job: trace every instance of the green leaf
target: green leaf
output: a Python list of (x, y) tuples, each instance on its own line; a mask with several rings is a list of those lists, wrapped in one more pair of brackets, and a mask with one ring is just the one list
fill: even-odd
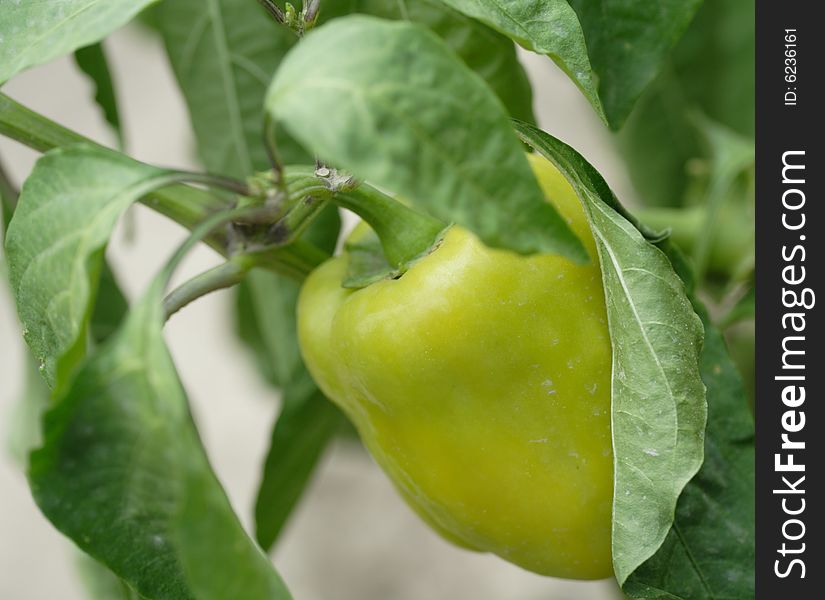
[(283, 406), (272, 433), (271, 441), (256, 502), (256, 539), (265, 550), (271, 548), (304, 490), (327, 444), (341, 422), (342, 416), (330, 401), (325, 398), (306, 371), (302, 370), (302, 375), (286, 386), (283, 393)]
[[(156, 8), (158, 24), (173, 68), (187, 103), (197, 140), (200, 157), (208, 170), (243, 178), (268, 166), (263, 137), (263, 101), (266, 89), (282, 57), (294, 43), (295, 37), (288, 29), (275, 23), (256, 2), (249, 0), (166, 0)], [(279, 154), (283, 160), (306, 162), (307, 155), (287, 138), (279, 136)]]
[(122, 321), (129, 308), (128, 303), (118, 283), (114, 273), (108, 263), (104, 262), (101, 270), (96, 297), (90, 323), (90, 332), (93, 339), (98, 343), (105, 341), (110, 335), (114, 333)]
[(597, 80), (592, 71), (583, 29), (576, 14), (566, 0), (439, 0), (445, 4), (496, 29), (527, 49), (550, 57), (571, 79), (580, 89), (602, 119), (607, 120), (597, 90)]
[(388, 22), (366, 16), (349, 16), (335, 20), (310, 32), (285, 58), (269, 90), (266, 105), (271, 115), (282, 123), (296, 139), (328, 161), (416, 203), (444, 222), (456, 222), (476, 232), (487, 244), (523, 252), (554, 252), (585, 261), (587, 252), (557, 212), (544, 200), (501, 103), (479, 77), (470, 71), (440, 39), (422, 26), (406, 22)]
[(687, 28), (702, 0), (574, 0), (569, 0), (581, 23), (591, 63), (606, 116), (612, 128), (617, 129), (622, 125), (639, 96), (660, 70), (670, 51)]
[[(29, 451), (40, 443), (40, 418), (49, 401), (50, 391), (40, 374), (35, 361), (31, 356), (27, 356), (24, 362), (25, 376), (22, 395), (16, 402), (7, 428), (8, 444), (12, 456), (22, 465), (26, 462)], [(102, 342), (110, 335), (122, 320), (128, 309), (128, 304), (116, 281), (110, 266), (104, 261), (102, 268), (98, 294), (99, 300), (96, 304), (91, 317), (90, 333), (95, 342)], [(8, 223), (12, 216), (17, 203), (17, 193), (0, 165), (0, 197)], [(5, 262), (0, 255), (0, 267), (5, 275)], [(4, 225), (0, 230), (5, 234)]]
[(660, 550), (630, 576), (623, 590), (633, 598), (662, 599), (683, 599), (704, 598), (727, 599), (753, 598), (755, 591), (754, 573), (755, 557), (754, 441), (753, 420), (748, 408), (741, 379), (729, 356), (722, 337), (710, 321), (704, 308), (697, 301), (694, 306), (702, 317), (705, 328), (705, 341), (701, 361), (702, 377), (707, 388), (708, 424), (705, 442), (705, 461), (700, 471), (686, 487), (678, 503), (674, 525)]
[(123, 210), (148, 192), (176, 180), (174, 173), (140, 163), (117, 153), (99, 147), (77, 146), (51, 151), (39, 159), (22, 189), (18, 206), (8, 228), (5, 245), (10, 279), (25, 337), (49, 384), (55, 386), (60, 358), (60, 372), (66, 376), (83, 355), (86, 342), (86, 330), (95, 296), (104, 250), (116, 222)]
[(289, 598), (288, 592), (266, 557), (245, 534), (210, 467), (189, 412), (187, 400), (162, 337), (164, 314), (161, 302), (167, 271), (155, 280), (117, 333), (85, 362), (66, 391), (44, 418), (44, 446), (32, 454), (29, 478), (35, 500), (52, 523), (86, 552), (103, 563), (142, 595), (152, 599), (215, 599), (238, 598), (268, 600)]
[(387, 19), (417, 22), (427, 27), (443, 39), (464, 62), (469, 67), (484, 79), (506, 107), (512, 117), (529, 122), (535, 122), (532, 105), (532, 90), (526, 74), (518, 60), (513, 42), (480, 22), (448, 7), (438, 0), (404, 0), (400, 2), (388, 2), (384, 0), (324, 0), (320, 16), (320, 23), (348, 14), (359, 13)]
[(132, 19), (139, 12), (156, 0), (108, 0), (104, 2), (97, 0), (51, 0), (47, 2), (38, 2), (17, 0), (4, 2), (0, 15), (0, 85), (21, 71), (97, 42)]
[(95, 101), (101, 109), (105, 119), (112, 128), (117, 137), (119, 147), (123, 148), (124, 142), (114, 84), (102, 43), (97, 43), (90, 46), (76, 50), (74, 54), (75, 61), (79, 68), (89, 77), (95, 88)]
[(523, 137), (541, 154), (555, 163), (579, 195), (595, 238), (601, 264), (613, 353), (612, 412), (614, 459), (613, 554), (614, 571), (620, 584), (659, 549), (669, 532), (680, 493), (702, 464), (704, 431), (706, 420), (705, 390), (699, 372), (699, 360), (703, 336), (702, 324), (693, 309), (680, 280), (667, 257), (614, 208), (615, 198), (600, 187), (589, 184), (588, 172), (570, 164), (565, 153), (556, 152), (561, 143), (545, 133), (534, 129)]

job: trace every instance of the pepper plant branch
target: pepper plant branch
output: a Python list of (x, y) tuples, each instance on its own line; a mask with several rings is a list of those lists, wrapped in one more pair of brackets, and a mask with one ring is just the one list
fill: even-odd
[(13, 212), (16, 204), (18, 193), (5, 170), (1, 161), (0, 163), (0, 201), (2, 212), (2, 228), (6, 227)]
[[(0, 92), (0, 133), (39, 152), (46, 152), (54, 148), (82, 143), (102, 147), (102, 145), (58, 124), (18, 103)], [(229, 208), (230, 204), (227, 200), (188, 185), (178, 184), (151, 193), (141, 199), (141, 203), (171, 219), (189, 230), (193, 229), (211, 215)], [(262, 267), (300, 280), (326, 258), (326, 254), (310, 243), (299, 240), (291, 245), (261, 250), (256, 255), (256, 262)], [(225, 256), (229, 255), (231, 242), (225, 230), (218, 230), (206, 237), (205, 242)]]
[(283, 177), (283, 164), (280, 159), (277, 148), (275, 132), (275, 123), (267, 112), (264, 117), (263, 138), (264, 144), (269, 162), (276, 179), (276, 184), (281, 185)]
[(234, 257), (226, 262), (209, 270), (199, 274), (182, 284), (167, 295), (163, 302), (165, 316), (167, 320), (175, 313), (193, 301), (209, 293), (239, 284), (255, 262), (242, 255)]
[[(723, 264), (727, 274), (732, 276), (748, 262), (753, 252), (753, 241), (752, 230), (741, 227), (742, 221), (747, 218), (742, 209), (734, 205), (727, 205), (715, 212), (713, 218), (717, 221), (716, 230), (725, 233), (713, 237), (712, 245), (704, 250), (704, 261), (711, 264), (706, 266), (717, 267)], [(696, 249), (707, 236), (706, 225), (710, 211), (706, 205), (676, 208), (666, 207), (645, 207), (634, 210), (634, 214), (646, 225), (654, 229), (671, 231), (671, 237), (677, 245), (691, 255), (695, 255)]]
[(258, 0), (259, 4), (263, 6), (272, 17), (275, 21), (281, 24), (286, 24), (286, 18), (284, 13), (282, 9), (272, 0)]

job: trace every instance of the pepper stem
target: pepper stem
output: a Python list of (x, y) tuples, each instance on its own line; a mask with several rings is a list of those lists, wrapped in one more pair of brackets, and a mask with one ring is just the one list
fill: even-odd
[(366, 183), (361, 183), (356, 188), (336, 193), (332, 198), (338, 205), (354, 212), (370, 225), (379, 237), (386, 259), (393, 266), (405, 272), (412, 262), (428, 252), (437, 242), (447, 227), (444, 223), (428, 215), (419, 212), (405, 205)]

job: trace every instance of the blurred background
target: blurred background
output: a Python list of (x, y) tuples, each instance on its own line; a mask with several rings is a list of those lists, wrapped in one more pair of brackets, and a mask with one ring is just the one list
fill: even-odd
[[(645, 96), (619, 139), (608, 131), (572, 82), (548, 58), (522, 52), (521, 56), (534, 87), (534, 104), (539, 126), (577, 149), (600, 171), (625, 205), (648, 210), (647, 221), (661, 227), (677, 218), (686, 220), (673, 231), (709, 273), (702, 290), (722, 319), (745, 297), (749, 277), (747, 252), (754, 228), (745, 211), (732, 217), (745, 238), (740, 276), (732, 274), (731, 257), (719, 257), (713, 238), (697, 251), (692, 246), (710, 203), (719, 152), (729, 152), (739, 138), (752, 136), (752, 95), (747, 78), (750, 42), (735, 18), (748, 20), (738, 9), (752, 9), (751, 2), (735, 0), (719, 14), (710, 1), (693, 29), (704, 33), (686, 37), (674, 63)], [(331, 445), (272, 557), (297, 600), (502, 600), (616, 600), (622, 596), (612, 581), (576, 582), (539, 577), (492, 556), (459, 550), (431, 532), (402, 501), (388, 481), (357, 443), (343, 439)], [(245, 527), (250, 528), (254, 498), (273, 423), (279, 408), (279, 396), (260, 376), (250, 355), (237, 339), (231, 317), (232, 292), (220, 292), (201, 299), (172, 318), (165, 331), (211, 461)], [(0, 600), (79, 600), (88, 597), (83, 585), (80, 553), (41, 516), (31, 498), (16, 449), (22, 420), (18, 406), (27, 374), (24, 345), (5, 279), (0, 277), (0, 461)], [(141, 26), (129, 25), (104, 43), (115, 80), (128, 153), (140, 160), (164, 166), (198, 169), (187, 111), (158, 38)], [(115, 139), (92, 99), (93, 89), (69, 57), (24, 73), (2, 88), (5, 94), (58, 122), (100, 142), (114, 146)], [(128, 298), (135, 299), (186, 233), (181, 228), (139, 205), (122, 222), (106, 253)], [(14, 183), (20, 185), (39, 154), (0, 136), (0, 156)], [(220, 262), (218, 255), (203, 247), (192, 253), (175, 277), (179, 282)], [(745, 371), (752, 362), (752, 328), (747, 319), (729, 331)], [(747, 179), (739, 168), (720, 195), (747, 194)], [(713, 78), (726, 78), (727, 89), (692, 75), (691, 67), (714, 64)], [(689, 219), (666, 212), (676, 207), (706, 211)], [(714, 148), (709, 132), (720, 122), (725, 123)], [(667, 153), (649, 152), (662, 144), (669, 145)], [(683, 97), (675, 103), (669, 99), (676, 89)], [(665, 155), (677, 157), (665, 165)]]

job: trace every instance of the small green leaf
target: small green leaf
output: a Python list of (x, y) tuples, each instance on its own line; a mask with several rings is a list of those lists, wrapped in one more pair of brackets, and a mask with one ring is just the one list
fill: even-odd
[(584, 34), (591, 63), (606, 116), (612, 128), (617, 129), (622, 125), (639, 96), (660, 70), (670, 51), (687, 28), (702, 0), (574, 0), (568, 0), (578, 15)]
[(52, 523), (86, 552), (104, 564), (147, 599), (226, 599), (273, 600), (290, 598), (286, 589), (263, 552), (246, 536), (208, 462), (190, 415), (187, 400), (162, 337), (164, 315), (161, 300), (169, 269), (165, 269), (133, 309), (120, 329), (83, 364), (68, 388), (44, 417), (44, 446), (31, 455), (30, 482), (35, 500)]
[(82, 356), (86, 342), (85, 333), (95, 296), (104, 250), (116, 222), (123, 210), (148, 192), (174, 181), (175, 175), (168, 171), (140, 163), (115, 152), (91, 145), (52, 150), (39, 159), (22, 189), (18, 206), (8, 228), (5, 245), (10, 279), (25, 337), (49, 384), (55, 386), (59, 360), (66, 376)]
[(128, 310), (128, 302), (123, 293), (111, 268), (108, 263), (104, 262), (100, 275), (96, 297), (90, 323), (90, 333), (95, 342), (100, 343), (106, 340), (119, 326)]
[(674, 524), (660, 550), (628, 578), (623, 590), (631, 597), (649, 599), (740, 598), (753, 598), (755, 591), (754, 571), (755, 559), (754, 441), (753, 420), (749, 412), (741, 379), (727, 352), (723, 338), (710, 321), (704, 308), (694, 300), (705, 327), (705, 340), (701, 362), (702, 378), (707, 388), (708, 424), (705, 442), (705, 461), (700, 471), (686, 487), (678, 502)]
[(51, 0), (47, 2), (38, 2), (17, 0), (4, 2), (0, 15), (0, 85), (19, 72), (97, 42), (132, 19), (139, 12), (156, 0), (108, 0), (104, 2), (97, 0)]
[(529, 122), (535, 122), (532, 105), (532, 88), (525, 72), (518, 60), (513, 42), (477, 20), (468, 17), (437, 0), (404, 0), (400, 2), (381, 0), (324, 0), (319, 22), (325, 22), (347, 14), (360, 13), (386, 19), (411, 21), (422, 24), (441, 37), (470, 68), (483, 78), (504, 104), (512, 117)]
[[(297, 39), (288, 29), (275, 23), (254, 0), (166, 0), (155, 9), (158, 26), (165, 42), (169, 58), (188, 106), (202, 161), (208, 170), (238, 177), (246, 177), (269, 166), (263, 140), (263, 101), (266, 89), (281, 59)], [(308, 162), (308, 156), (293, 141), (279, 135), (279, 156), (290, 162)]]
[(566, 0), (439, 0), (445, 4), (496, 29), (527, 49), (550, 57), (576, 84), (600, 116), (606, 118), (597, 90), (597, 80), (592, 71), (584, 34), (578, 17)]
[(476, 74), (469, 70), (441, 40), (425, 28), (406, 22), (388, 22), (365, 16), (349, 16), (335, 20), (310, 32), (285, 58), (271, 86), (265, 103), (271, 115), (282, 123), (296, 139), (328, 161), (412, 201), (442, 221), (458, 223), (476, 232), (487, 244), (523, 252), (555, 252), (579, 260), (588, 259), (580, 242), (542, 195), (500, 101)]
[(703, 335), (702, 323), (692, 308), (683, 285), (667, 257), (614, 208), (617, 202), (612, 193), (592, 178), (593, 167), (582, 169), (569, 161), (569, 152), (557, 152), (561, 142), (534, 128), (520, 127), (523, 138), (544, 156), (555, 163), (577, 192), (587, 215), (599, 251), (613, 352), (612, 412), (614, 459), (613, 554), (614, 570), (620, 585), (638, 567), (657, 552), (671, 528), (678, 496), (702, 464), (704, 432), (706, 421), (705, 389), (698, 371)]
[(95, 101), (101, 109), (105, 119), (112, 128), (117, 137), (119, 147), (122, 149), (124, 142), (114, 84), (102, 43), (98, 43), (76, 50), (74, 54), (75, 61), (80, 69), (89, 77), (95, 88)]
[(348, 256), (347, 271), (342, 284), (344, 288), (359, 289), (381, 280), (395, 277), (401, 274), (399, 270), (390, 265), (386, 258), (378, 235), (371, 228), (365, 228), (364, 232), (356, 236), (351, 236), (344, 246)]
[(342, 416), (330, 401), (325, 398), (306, 371), (302, 369), (302, 373), (284, 388), (282, 409), (274, 426), (256, 502), (256, 539), (265, 550), (273, 546), (289, 516), (310, 480), (312, 474), (330, 439), (341, 423)]

